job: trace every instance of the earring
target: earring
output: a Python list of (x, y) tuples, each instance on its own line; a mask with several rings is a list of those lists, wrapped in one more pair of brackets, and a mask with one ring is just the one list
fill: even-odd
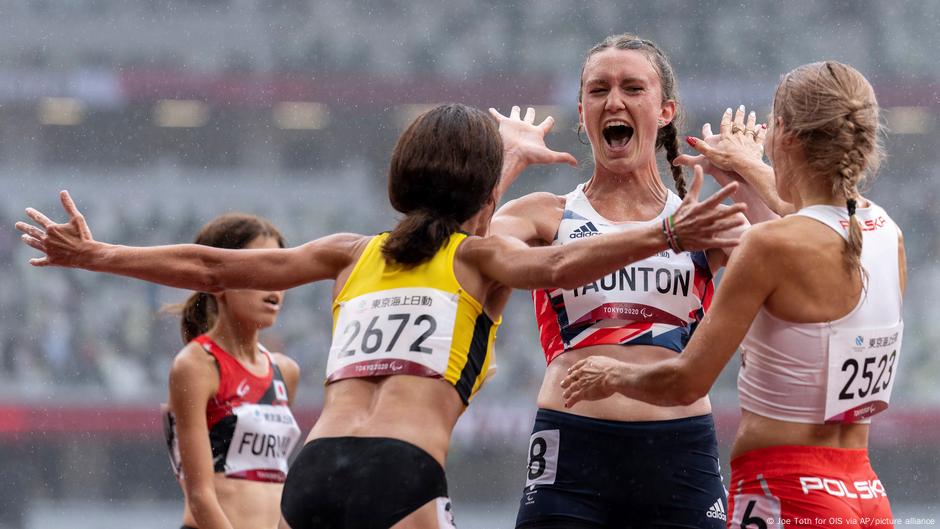
[(665, 126), (666, 124), (665, 120), (661, 118), (660, 117), (657, 121), (658, 127), (661, 128)]
[(582, 140), (581, 135), (582, 129), (582, 125), (579, 123), (577, 131), (577, 137), (579, 142), (583, 145), (590, 145), (590, 143), (591, 142)]

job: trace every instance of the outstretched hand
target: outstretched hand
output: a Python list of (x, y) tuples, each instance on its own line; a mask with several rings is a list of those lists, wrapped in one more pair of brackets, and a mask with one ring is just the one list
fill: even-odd
[(507, 156), (517, 158), (522, 165), (564, 163), (573, 166), (577, 166), (577, 160), (569, 153), (551, 150), (545, 144), (545, 135), (551, 131), (554, 125), (554, 119), (550, 116), (546, 117), (540, 124), (534, 125), (535, 111), (532, 107), (527, 108), (524, 117), (520, 117), (521, 111), (520, 107), (514, 105), (508, 118), (493, 108), (489, 109), (490, 114), (497, 120)]
[(705, 172), (715, 177), (716, 181), (723, 185), (733, 181), (741, 181), (739, 168), (744, 164), (762, 160), (767, 128), (765, 124), (757, 124), (755, 111), (750, 111), (745, 122), (745, 108), (742, 104), (733, 115), (730, 108), (726, 110), (721, 119), (719, 135), (712, 134), (711, 124), (706, 123), (702, 129), (702, 138), (688, 137), (686, 142), (700, 154), (696, 156), (688, 155), (678, 156), (674, 161), (674, 165), (692, 166), (696, 164), (702, 165)]
[(41, 212), (31, 207), (26, 208), (26, 215), (40, 227), (24, 222), (17, 222), (14, 226), (23, 233), (21, 238), (25, 244), (46, 254), (42, 257), (29, 259), (30, 264), (34, 266), (53, 266), (78, 267), (78, 259), (88, 243), (94, 242), (91, 231), (82, 215), (67, 191), (63, 190), (59, 195), (61, 203), (69, 218), (67, 223), (57, 224)]
[(739, 187), (739, 182), (731, 182), (703, 201), (698, 201), (703, 181), (703, 168), (699, 165), (694, 165), (694, 176), (691, 186), (679, 207), (675, 212), (672, 219), (672, 230), (681, 248), (685, 250), (701, 250), (731, 247), (738, 245), (738, 237), (730, 236), (728, 232), (747, 223), (743, 215), (737, 214), (747, 212), (747, 206), (742, 203), (736, 203), (729, 206), (720, 203), (735, 193)]

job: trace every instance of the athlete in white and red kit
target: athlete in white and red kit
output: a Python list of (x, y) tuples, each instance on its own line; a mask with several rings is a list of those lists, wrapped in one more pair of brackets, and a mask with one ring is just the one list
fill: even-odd
[(858, 184), (880, 161), (878, 105), (871, 85), (858, 71), (831, 60), (802, 66), (786, 75), (777, 88), (766, 144), (773, 170), (751, 154), (757, 132), (752, 118), (746, 125), (740, 111), (733, 122), (726, 112), (716, 146), (696, 139), (690, 141), (709, 162), (753, 182), (770, 205), (788, 217), (753, 226), (733, 253), (713, 305), (681, 357), (643, 366), (594, 355), (575, 364), (563, 382), (567, 404), (619, 395), (665, 406), (684, 406), (703, 397), (740, 344), (742, 353), (738, 387), (743, 417), (732, 450), (729, 514), (729, 527), (755, 529), (778, 527), (894, 527), (885, 487), (872, 469), (867, 452), (870, 418), (888, 407), (897, 374), (903, 326), (901, 310), (906, 277), (904, 245), (900, 229), (882, 208), (859, 194)]

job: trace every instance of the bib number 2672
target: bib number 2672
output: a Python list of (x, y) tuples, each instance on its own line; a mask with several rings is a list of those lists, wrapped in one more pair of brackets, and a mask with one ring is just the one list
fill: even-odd
[(343, 330), (344, 344), (337, 357), (341, 358), (351, 356), (360, 351), (365, 354), (372, 354), (380, 351), (391, 352), (398, 344), (404, 331), (408, 328), (410, 335), (418, 334), (410, 343), (407, 350), (411, 352), (431, 354), (432, 350), (422, 344), (436, 331), (438, 325), (434, 316), (427, 314), (420, 314), (413, 318), (411, 314), (405, 313), (394, 313), (383, 316), (374, 316), (364, 330), (361, 321), (350, 321)]

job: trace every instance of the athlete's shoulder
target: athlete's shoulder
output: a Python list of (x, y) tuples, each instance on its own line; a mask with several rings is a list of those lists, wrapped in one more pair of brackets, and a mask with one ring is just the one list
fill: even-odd
[(760, 223), (753, 225), (742, 234), (741, 241), (742, 245), (747, 244), (755, 248), (764, 248), (788, 244), (793, 242), (793, 234), (798, 228), (798, 223), (802, 220), (795, 217), (787, 217), (779, 219)]
[(194, 368), (198, 369), (206, 366), (213, 367), (216, 361), (212, 355), (196, 340), (192, 340), (183, 347), (175, 356), (171, 366), (173, 369), (178, 368), (189, 369)]
[(299, 373), (299, 364), (292, 358), (280, 352), (272, 352), (271, 354), (278, 367), (284, 372), (290, 371), (294, 373)]
[(787, 232), (792, 232), (795, 225), (802, 221), (803, 217), (792, 216), (788, 216), (777, 219), (755, 224), (746, 230), (745, 234), (747, 237), (756, 241), (773, 241), (782, 239), (786, 239)]
[(496, 216), (503, 215), (523, 216), (530, 217), (534, 215), (551, 213), (554, 210), (563, 211), (566, 201), (566, 197), (547, 192), (534, 192), (509, 201), (498, 209)]
[(369, 235), (364, 235), (352, 233), (335, 233), (317, 239), (306, 244), (315, 245), (335, 251), (338, 253), (351, 255), (360, 253), (375, 236)]
[(306, 260), (312, 260), (329, 267), (335, 272), (349, 265), (358, 259), (374, 236), (349, 233), (336, 233), (316, 239), (296, 248)]
[(288, 386), (288, 392), (291, 400), (293, 400), (300, 377), (300, 368), (296, 361), (282, 353), (271, 353), (271, 354), (283, 377)]
[(197, 341), (191, 341), (182, 348), (174, 358), (170, 368), (169, 378), (171, 394), (176, 389), (186, 392), (191, 386), (209, 386), (206, 388), (212, 392), (218, 389), (219, 379), (219, 371), (214, 357), (210, 354)]
[(785, 219), (780, 219), (753, 225), (742, 234), (739, 242), (732, 255), (757, 259), (774, 255), (776, 251), (783, 252), (792, 244), (792, 229), (788, 228), (789, 221)]
[(472, 264), (478, 263), (482, 260), (487, 260), (499, 258), (505, 251), (516, 249), (527, 249), (529, 246), (524, 242), (517, 238), (511, 236), (499, 234), (492, 234), (482, 237), (473, 235), (466, 238), (461, 244), (457, 251), (456, 256), (459, 260)]
[(732, 254), (732, 258), (745, 259), (753, 263), (760, 263), (760, 267), (771, 274), (777, 269), (777, 265), (789, 264), (791, 260), (801, 261), (806, 259), (812, 250), (812, 243), (809, 239), (815, 238), (815, 234), (803, 223), (809, 219), (790, 216), (776, 220), (756, 224), (747, 229), (741, 237), (738, 246)]
[(546, 192), (532, 193), (511, 201), (502, 206), (494, 216), (491, 225), (491, 233), (506, 235), (523, 241), (534, 246), (539, 246), (551, 243), (563, 215), (565, 204), (565, 197)]

